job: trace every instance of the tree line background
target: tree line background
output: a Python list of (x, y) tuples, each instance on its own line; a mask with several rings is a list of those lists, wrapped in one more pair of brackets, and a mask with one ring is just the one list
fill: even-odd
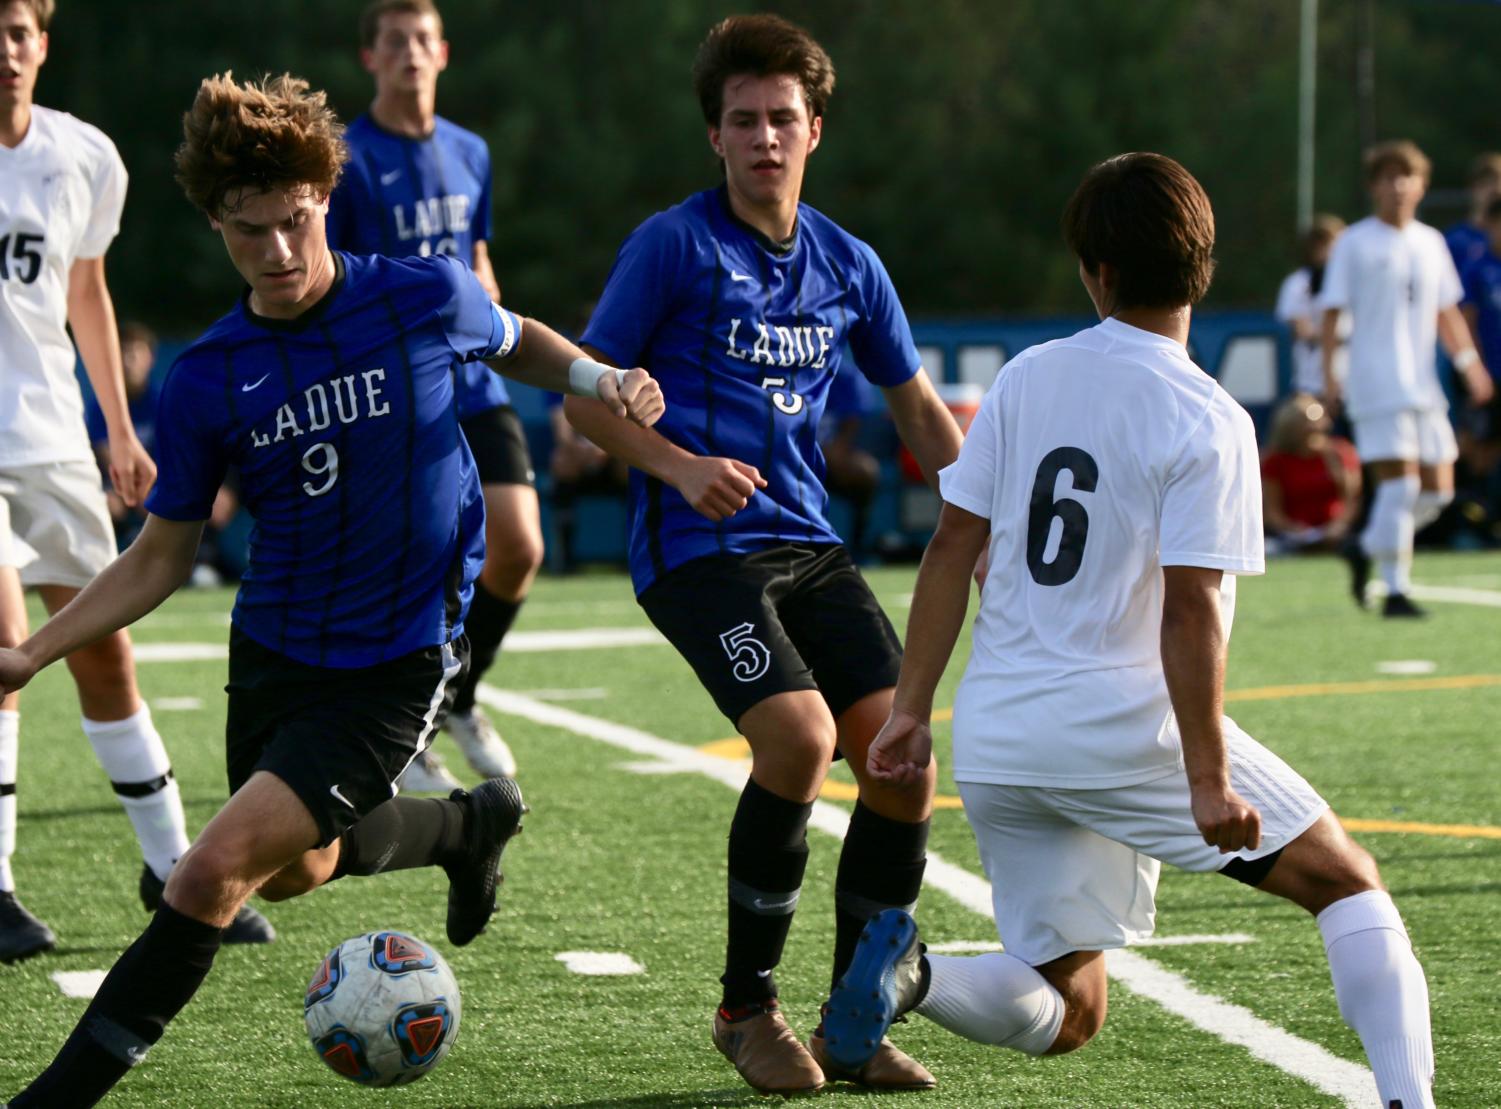
[[(804, 198), (877, 248), (913, 316), (1078, 312), (1088, 307), (1058, 233), (1058, 215), (1082, 171), (1096, 160), (1128, 149), (1154, 149), (1179, 158), (1203, 181), (1217, 209), (1219, 266), (1211, 306), (1267, 306), (1294, 259), (1299, 0), (788, 0), (775, 4), (690, 0), (440, 0), (452, 61), (439, 86), (439, 112), (489, 140), (494, 168), (492, 253), (508, 304), (567, 328), (577, 323), (602, 285), (621, 239), (646, 216), (719, 179), (688, 76), (695, 48), (710, 23), (734, 11), (775, 10), (808, 27), (832, 54), (839, 78)], [(240, 288), (219, 240), (179, 193), (170, 169), (182, 117), (202, 76), (232, 68), (240, 78), (288, 70), (325, 89), (346, 121), (366, 109), (373, 86), (359, 63), (356, 24), (362, 0), (259, 0), (255, 3), (60, 0), (37, 98), (101, 126), (117, 143), (133, 178), (121, 233), (108, 262), (120, 316), (141, 319), (167, 334), (192, 335), (225, 311)], [(1495, 52), (1501, 40), (1501, 4), (1407, 0), (1322, 0), (1319, 31), (1317, 207), (1355, 219), (1366, 210), (1358, 163), (1363, 131), (1415, 139), (1436, 163), (1431, 221), (1459, 219), (1464, 172), (1475, 152), (1501, 147)], [(1375, 96), (1356, 96), (1360, 43), (1374, 48)]]

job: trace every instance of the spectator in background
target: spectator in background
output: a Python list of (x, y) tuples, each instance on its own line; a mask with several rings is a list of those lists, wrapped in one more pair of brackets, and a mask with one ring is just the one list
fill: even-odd
[[(1327, 214), (1318, 215), (1300, 237), (1301, 265), (1284, 279), (1278, 295), (1275, 312), (1278, 321), (1288, 326), (1292, 339), (1293, 391), (1318, 395), (1324, 391), (1321, 363), (1321, 323), (1317, 300), (1322, 290), (1325, 267), (1334, 243), (1346, 225), (1339, 217)], [(1343, 345), (1349, 334), (1349, 317), (1342, 314), (1339, 334), (1340, 345), (1336, 354), (1335, 373), (1342, 381), (1345, 373), (1346, 352)]]
[(820, 444), (826, 466), (825, 487), (829, 493), (842, 497), (850, 502), (852, 510), (851, 532), (848, 544), (851, 556), (857, 563), (864, 560), (864, 539), (869, 507), (880, 484), (880, 464), (874, 456), (859, 445), (859, 435), (867, 409), (862, 379), (852, 367), (844, 366), (831, 380), (824, 417), (820, 423)]
[(1445, 239), (1458, 271), (1463, 274), (1468, 267), (1485, 255), (1489, 247), (1489, 238), (1484, 225), (1486, 211), (1493, 201), (1501, 197), (1501, 152), (1488, 152), (1478, 155), (1472, 163), (1468, 178), (1471, 203), (1469, 220), (1452, 226), (1445, 233)]
[(1331, 420), (1323, 404), (1311, 392), (1299, 391), (1281, 405), (1274, 416), (1267, 452), (1262, 460), (1263, 514), (1269, 554), (1337, 549), (1348, 534), (1359, 503), (1361, 479), (1360, 461), (1350, 441), (1331, 434)]
[[(118, 326), (126, 399), (138, 438), (149, 454), (155, 457), (157, 410), (161, 384), (153, 375), (159, 339), (151, 328), (137, 321), (125, 321)], [(220, 489), (203, 536), (191, 584), (205, 586), (238, 579), (244, 556), (225, 548), (222, 533), (236, 518), (241, 504), (230, 480)], [(129, 505), (109, 484), (107, 427), (104, 415), (95, 397), (88, 395), (85, 417), (90, 439), (106, 484), (106, 500), (119, 550), (124, 550), (134, 539), (146, 521), (143, 507)]]
[[(1486, 246), (1462, 273), (1464, 294), (1461, 309), (1476, 338), (1484, 364), (1494, 377), (1501, 369), (1501, 194), (1497, 194), (1483, 212), (1482, 223), (1487, 235)], [(1495, 525), (1501, 518), (1501, 398), (1493, 392), (1490, 402), (1473, 410), (1461, 436), (1461, 455), (1468, 473), (1466, 482), (1472, 503), (1479, 503), (1481, 521)]]
[[(564, 415), (561, 394), (549, 394), (547, 400), (553, 447), (550, 462), (553, 507), (558, 545), (555, 555), (556, 569), (564, 574), (576, 567), (577, 505), (580, 497), (590, 495), (626, 498), (629, 486), (629, 466), (621, 460), (613, 458), (576, 430)], [(623, 550), (626, 536), (621, 536)]]

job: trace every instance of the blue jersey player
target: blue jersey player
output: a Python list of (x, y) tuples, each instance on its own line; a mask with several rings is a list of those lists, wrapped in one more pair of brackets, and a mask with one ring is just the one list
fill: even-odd
[[(502, 298), (488, 255), (491, 180), (489, 151), (484, 139), (435, 114), (436, 83), (449, 58), (440, 15), (430, 0), (373, 0), (360, 19), (361, 59), (375, 80), (376, 94), (368, 112), (351, 122), (345, 136), (352, 158), (331, 200), (327, 229), (331, 246), (354, 253), (399, 256), (447, 254), (467, 262), (495, 302)], [(515, 774), (515, 759), (491, 722), (475, 706), (475, 686), (494, 660), (544, 558), (539, 504), (524, 431), (501, 379), (477, 363), (463, 368), (456, 385), (461, 426), (475, 459), (485, 505), (485, 561), (477, 581), (467, 629), (471, 644), (471, 666), (459, 687), (445, 727), (476, 771), (486, 776)], [(430, 751), (416, 761), (402, 783), (408, 790), (445, 790), (459, 784)]]
[(620, 435), (603, 407), (566, 401), (569, 417), (590, 439), (632, 464), (631, 567), (638, 600), (752, 746), (753, 766), (729, 831), (727, 956), (721, 1004), (713, 1019), (713, 1042), (755, 1089), (788, 1093), (820, 1087), (827, 1077), (852, 1078), (873, 1087), (922, 1088), (934, 1083), (926, 1069), (888, 1043), (854, 1076), (827, 1065), (821, 1026), (805, 1049), (779, 1012), (774, 976), (797, 901), (807, 856), (806, 823), (836, 750), (848, 759), (861, 785), (837, 872), (834, 978), (847, 967), (865, 920), (883, 907), (915, 903), (921, 883), (935, 774), (896, 790), (865, 774), (865, 751), (890, 709), (901, 649), (891, 626), (825, 517), (824, 465), (816, 434), (831, 382), (849, 350), (862, 373), (883, 391), (898, 428), (930, 477), (957, 456), (961, 433), (922, 369), (896, 291), (874, 251), (799, 200), (806, 160), (817, 146), (835, 73), (827, 54), (805, 31), (773, 15), (731, 17), (711, 29), (694, 64), (694, 81), (725, 182), (649, 219), (627, 239), (582, 341), (607, 362), (650, 367), (671, 407), (656, 432)]
[(55, 618), (16, 650), (0, 651), (0, 696), (25, 684), (38, 669), (153, 609), (186, 580), (217, 487), (229, 465), (239, 467), (244, 500), (257, 521), (250, 562), (235, 605), (230, 647), (226, 751), (232, 797), (173, 869), (153, 922), (110, 972), (54, 1063), (9, 1106), (92, 1106), (144, 1055), (203, 982), (228, 924), (251, 893), (284, 900), (339, 877), (423, 866), (442, 866), (449, 880), (447, 931), (456, 946), (472, 942), (493, 914), (500, 856), (524, 811), (514, 780), (499, 777), (445, 799), (396, 797), (398, 776), (431, 741), (466, 662), (464, 622), (482, 551), (482, 507), (472, 456), (457, 426), (454, 378), (475, 361), (544, 388), (576, 388), (647, 424), (661, 412), (661, 392), (644, 371), (609, 371), (541, 324), (496, 307), (468, 269), (452, 258), (388, 259), (331, 252), (323, 230), (328, 198), (347, 154), (323, 94), (286, 75), (239, 87), (226, 75), (205, 80), (188, 115), (176, 165), (183, 189), (219, 232), (249, 291), (177, 360), (164, 383), (158, 431), (159, 472), (141, 537)]

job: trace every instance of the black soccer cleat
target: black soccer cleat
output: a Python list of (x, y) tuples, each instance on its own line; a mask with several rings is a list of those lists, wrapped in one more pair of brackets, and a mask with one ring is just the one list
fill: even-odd
[(1366, 608), (1366, 592), (1370, 577), (1371, 559), (1363, 548), (1358, 535), (1351, 535), (1341, 546), (1339, 552), (1349, 566), (1351, 577), (1351, 589), (1356, 605), (1362, 609)]
[(0, 963), (12, 963), (53, 949), (56, 944), (56, 937), (47, 925), (27, 910), (18, 900), (13, 891), (0, 891)]
[(1387, 594), (1383, 607), (1382, 614), (1384, 618), (1401, 618), (1418, 619), (1425, 618), (1429, 615), (1426, 610), (1414, 604), (1405, 594), (1399, 593)]
[(504, 879), (500, 869), (501, 856), (509, 840), (521, 831), (521, 817), (527, 810), (518, 784), (508, 776), (486, 779), (471, 791), (457, 790), (450, 795), (451, 799), (465, 808), (466, 851), (458, 860), (442, 866), (450, 881), (447, 920), (447, 937), (456, 946), (466, 945), (483, 932), (496, 907), (498, 887)]
[(858, 1075), (878, 1050), (890, 1026), (917, 1003), (922, 983), (921, 952), (916, 923), (907, 911), (891, 907), (870, 918), (862, 932), (851, 964), (832, 992), (823, 1017), (824, 1051), (840, 1070)]
[[(265, 944), (273, 942), (277, 936), (274, 928), (260, 912), (247, 904), (241, 908), (232, 922), (223, 932), (222, 941), (227, 944)], [(155, 912), (162, 903), (165, 885), (155, 874), (148, 865), (143, 865), (139, 886), (139, 892), (143, 905), (148, 912)]]

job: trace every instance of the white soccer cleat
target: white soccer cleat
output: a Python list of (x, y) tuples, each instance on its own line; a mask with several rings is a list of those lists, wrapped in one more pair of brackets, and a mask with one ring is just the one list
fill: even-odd
[(462, 750), (471, 767), (484, 777), (514, 777), (518, 771), (515, 757), (490, 720), (476, 709), (466, 713), (450, 713), (444, 727)]
[(425, 751), (416, 757), (398, 782), (401, 791), (415, 793), (441, 793), (446, 795), (455, 789), (461, 789), (462, 785), (444, 765), (440, 757), (430, 751)]

